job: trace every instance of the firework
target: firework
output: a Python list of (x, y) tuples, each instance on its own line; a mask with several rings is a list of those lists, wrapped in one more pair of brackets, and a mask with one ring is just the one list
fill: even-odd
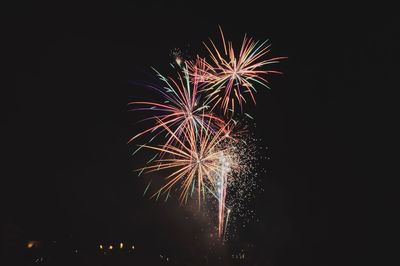
[(196, 59), (196, 63), (190, 66), (191, 71), (201, 71), (195, 75), (201, 76), (197, 79), (205, 85), (204, 91), (207, 91), (207, 103), (213, 103), (213, 107), (220, 105), (225, 115), (229, 113), (233, 114), (238, 104), (241, 110), (243, 109), (243, 103), (247, 102), (246, 97), (248, 94), (254, 104), (256, 103), (255, 96), (256, 89), (255, 85), (258, 84), (264, 87), (269, 88), (266, 77), (268, 74), (277, 73), (282, 74), (278, 71), (261, 69), (269, 65), (277, 63), (281, 60), (287, 57), (278, 57), (266, 59), (264, 58), (270, 51), (270, 45), (267, 40), (263, 42), (255, 41), (245, 35), (238, 55), (235, 51), (232, 42), (226, 41), (222, 29), (220, 28), (223, 49), (218, 49), (214, 42), (210, 39), (210, 44), (203, 43), (208, 50), (211, 61), (209, 64), (205, 59)]
[[(131, 138), (128, 143), (141, 137), (148, 137), (146, 144), (137, 146), (156, 152), (155, 156), (147, 162), (146, 166), (137, 170), (141, 173), (162, 173), (164, 182), (153, 195), (157, 197), (167, 192), (166, 200), (172, 191), (180, 191), (179, 199), (182, 205), (196, 191), (199, 206), (208, 195), (217, 200), (218, 206), (218, 237), (224, 239), (230, 215), (233, 210), (244, 213), (241, 202), (245, 197), (244, 195), (254, 188), (254, 182), (249, 180), (248, 176), (255, 176), (252, 171), (254, 167), (254, 154), (244, 137), (243, 131), (237, 131), (237, 120), (231, 119), (237, 109), (243, 110), (243, 106), (250, 99), (255, 104), (256, 85), (269, 88), (266, 77), (270, 74), (281, 72), (263, 69), (286, 57), (265, 58), (271, 49), (268, 41), (260, 42), (244, 36), (239, 53), (235, 52), (232, 42), (226, 41), (221, 28), (222, 49), (218, 49), (216, 44), (210, 39), (210, 44), (204, 43), (208, 51), (209, 59), (198, 56), (192, 61), (183, 59), (180, 49), (174, 49), (171, 53), (176, 62), (170, 65), (177, 71), (177, 77), (165, 76), (153, 68), (161, 84), (151, 84), (147, 86), (155, 90), (163, 98), (159, 101), (136, 101), (128, 103), (136, 111), (145, 111), (152, 114), (143, 121), (150, 121), (151, 125)], [(239, 198), (236, 202), (228, 197), (228, 192)], [(157, 144), (152, 144), (153, 140), (159, 136)], [(144, 195), (149, 188), (151, 180), (145, 189)], [(247, 117), (251, 118), (250, 114), (244, 113)]]
[(227, 210), (227, 220), (229, 216), (230, 210), (226, 205), (227, 188), (231, 173), (240, 166), (240, 157), (234, 154), (237, 140), (233, 138), (231, 133), (232, 127), (232, 123), (227, 123), (225, 127), (216, 132), (205, 130), (201, 131), (197, 135), (195, 130), (190, 127), (183, 134), (183, 138), (178, 138), (168, 127), (164, 128), (169, 132), (179, 145), (163, 145), (157, 146), (143, 145), (144, 148), (148, 148), (164, 155), (160, 158), (153, 161), (151, 165), (145, 167), (139, 170), (148, 173), (169, 170), (173, 172), (165, 177), (166, 182), (153, 196), (158, 196), (163, 193), (169, 193), (172, 188), (177, 185), (181, 191), (180, 196), (181, 203), (186, 202), (190, 194), (197, 189), (199, 207), (202, 199), (204, 199), (206, 190), (218, 200), (218, 235), (221, 238), (227, 224), (225, 211)]
[(225, 156), (229, 149), (222, 147), (222, 142), (230, 137), (225, 128), (222, 128), (216, 132), (212, 132), (207, 128), (198, 132), (193, 127), (189, 125), (180, 137), (164, 124), (165, 129), (175, 141), (170, 144), (154, 146), (148, 145), (141, 146), (163, 154), (163, 156), (153, 161), (151, 165), (144, 167), (140, 170), (146, 173), (167, 170), (173, 171), (165, 177), (166, 183), (152, 196), (162, 193), (169, 192), (175, 185), (180, 184), (180, 188), (181, 192), (180, 197), (181, 203), (187, 199), (190, 192), (197, 188), (199, 205), (202, 197), (204, 198), (205, 186), (215, 187), (221, 174), (227, 172), (226, 165), (221, 163), (221, 157)]
[(178, 72), (178, 79), (176, 80), (171, 77), (164, 77), (161, 73), (154, 69), (159, 79), (163, 82), (163, 86), (150, 85), (148, 86), (161, 94), (164, 100), (159, 102), (141, 101), (130, 102), (129, 105), (136, 106), (131, 110), (136, 110), (153, 112), (154, 115), (144, 120), (151, 120), (153, 125), (131, 138), (129, 141), (130, 142), (141, 136), (150, 134), (152, 136), (151, 141), (157, 136), (164, 133), (167, 135), (166, 128), (171, 129), (171, 133), (166, 141), (165, 145), (171, 144), (175, 135), (177, 139), (189, 128), (193, 128), (197, 131), (202, 130), (217, 130), (224, 127), (224, 120), (206, 111), (210, 107), (200, 102), (201, 98), (198, 89), (198, 82), (191, 82), (187, 68), (182, 68), (183, 76)]
[(196, 60), (192, 61), (188, 61), (187, 64), (188, 71), (191, 77), (191, 81), (198, 84), (203, 85), (213, 84), (218, 78), (217, 73), (213, 67), (207, 62), (205, 58), (201, 58), (200, 56), (197, 56)]

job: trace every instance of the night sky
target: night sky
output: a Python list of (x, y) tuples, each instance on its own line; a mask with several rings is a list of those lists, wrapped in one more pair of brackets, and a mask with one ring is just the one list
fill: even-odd
[[(360, 171), (364, 164), (358, 154), (365, 149), (367, 140), (359, 128), (369, 119), (362, 109), (365, 94), (387, 85), (378, 76), (392, 73), (395, 31), (395, 18), (375, 9), (374, 16), (360, 10), (334, 6), (260, 6), (247, 4), (213, 7), (174, 1), (168, 4), (149, 3), (140, 5), (128, 4), (121, 6), (71, 6), (23, 5), (5, 10), (6, 26), (2, 34), (9, 84), (2, 85), (2, 153), (6, 158), (2, 173), (2, 227), (11, 255), (14, 242), (30, 239), (68, 241), (84, 250), (103, 241), (132, 241), (150, 257), (162, 252), (174, 255), (185, 254), (194, 261), (200, 260), (211, 245), (216, 253), (230, 254), (236, 248), (251, 243), (259, 265), (339, 265), (355, 263), (363, 250), (359, 243), (367, 238), (367, 226), (362, 214), (368, 207), (364, 201), (366, 181)], [(256, 123), (254, 133), (268, 149), (269, 160), (262, 160), (262, 168), (267, 169), (258, 184), (264, 189), (249, 206), (255, 210), (257, 216), (237, 232), (237, 239), (222, 246), (208, 243), (201, 230), (203, 224), (175, 200), (157, 202), (142, 196), (146, 183), (132, 171), (141, 166), (141, 159), (131, 155), (134, 148), (126, 144), (128, 139), (140, 130), (135, 113), (130, 112), (127, 103), (136, 97), (149, 97), (131, 81), (147, 78), (151, 66), (164, 70), (172, 60), (169, 52), (175, 48), (185, 49), (193, 55), (206, 52), (201, 43), (209, 37), (218, 39), (218, 25), (222, 26), (227, 37), (239, 45), (245, 32), (256, 39), (271, 39), (273, 56), (289, 56), (275, 68), (285, 73), (270, 77), (272, 90), (259, 89), (256, 107), (249, 106), (247, 111), (254, 116)]]

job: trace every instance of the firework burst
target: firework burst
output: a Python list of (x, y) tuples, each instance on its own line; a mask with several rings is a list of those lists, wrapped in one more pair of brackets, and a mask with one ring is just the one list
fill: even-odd
[[(161, 73), (154, 69), (159, 79), (163, 82), (163, 86), (149, 85), (149, 87), (160, 93), (164, 100), (159, 102), (141, 101), (130, 102), (129, 105), (135, 107), (131, 110), (153, 112), (154, 115), (144, 120), (151, 120), (153, 125), (132, 137), (129, 141), (129, 143), (141, 136), (146, 136), (149, 134), (152, 136), (151, 141), (157, 136), (164, 133), (169, 136), (165, 144), (167, 146), (173, 141), (179, 138), (186, 131), (190, 128), (195, 130), (196, 134), (202, 130), (217, 130), (224, 127), (224, 120), (207, 111), (210, 106), (202, 104), (198, 88), (198, 81), (191, 82), (187, 68), (183, 67), (183, 77), (179, 72), (177, 80), (170, 77), (164, 77)], [(171, 130), (170, 135), (167, 128)]]
[(142, 147), (158, 152), (164, 155), (153, 161), (151, 165), (144, 167), (139, 170), (147, 173), (168, 170), (173, 172), (165, 177), (166, 182), (153, 196), (162, 193), (168, 192), (175, 186), (179, 184), (181, 192), (180, 197), (181, 203), (187, 200), (189, 193), (197, 189), (199, 205), (205, 193), (205, 186), (214, 187), (220, 174), (227, 171), (226, 165), (222, 163), (221, 158), (226, 158), (229, 149), (222, 146), (222, 143), (230, 137), (226, 127), (220, 129), (216, 132), (211, 132), (207, 127), (197, 133), (194, 127), (190, 126), (179, 136), (164, 124), (164, 128), (175, 141), (170, 144), (154, 146), (150, 145), (142, 145)]
[(233, 114), (238, 104), (241, 111), (243, 109), (243, 104), (248, 102), (246, 98), (250, 98), (253, 103), (255, 103), (256, 84), (269, 88), (266, 76), (269, 74), (282, 74), (279, 71), (262, 69), (267, 66), (276, 63), (287, 57), (277, 57), (265, 59), (265, 57), (270, 51), (270, 45), (267, 40), (263, 42), (255, 41), (245, 35), (240, 49), (239, 53), (235, 53), (233, 45), (231, 41), (226, 41), (222, 30), (220, 26), (220, 31), (223, 49), (218, 49), (214, 42), (210, 38), (210, 44), (203, 43), (208, 50), (211, 61), (209, 64), (205, 59), (198, 58), (195, 63), (190, 66), (190, 70), (199, 72), (194, 76), (199, 76), (198, 80), (203, 83), (204, 89), (207, 93), (207, 103), (213, 103), (213, 109), (219, 104), (226, 116), (229, 113)]

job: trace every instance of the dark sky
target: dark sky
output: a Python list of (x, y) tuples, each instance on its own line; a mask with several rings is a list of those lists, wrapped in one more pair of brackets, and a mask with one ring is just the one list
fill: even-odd
[(233, 244), (253, 243), (257, 253), (264, 254), (273, 265), (333, 265), (336, 261), (351, 262), (363, 251), (356, 243), (366, 238), (367, 226), (362, 214), (368, 207), (363, 199), (366, 181), (358, 170), (363, 166), (358, 152), (365, 149), (366, 139), (359, 128), (368, 118), (362, 110), (365, 95), (378, 87), (388, 85), (376, 76), (392, 74), (395, 24), (393, 17), (380, 10), (369, 12), (337, 6), (277, 6), (246, 4), (215, 7), (174, 2), (169, 4), (150, 3), (141, 5), (128, 4), (121, 6), (71, 6), (23, 5), (5, 10), (6, 26), (2, 39), (10, 81), (2, 90), (2, 135), (2, 152), (6, 159), (2, 174), (3, 230), (19, 238), (56, 239), (74, 238), (82, 245), (105, 240), (126, 239), (176, 252), (195, 253), (194, 248), (205, 249), (209, 243), (201, 239), (201, 221), (185, 222), (186, 210), (173, 201), (166, 203), (153, 201), (141, 196), (146, 184), (131, 171), (139, 166), (138, 159), (131, 156), (132, 148), (125, 144), (131, 135), (138, 132), (135, 115), (128, 112), (127, 102), (138, 96), (139, 90), (130, 81), (140, 78), (153, 66), (167, 70), (171, 48), (179, 47), (204, 53), (201, 42), (209, 37), (218, 38), (218, 25), (222, 26), (226, 35), (236, 43), (240, 42), (245, 32), (257, 39), (269, 38), (272, 43), (272, 55), (290, 57), (277, 68), (286, 74), (271, 78), (272, 91), (260, 90), (257, 96), (258, 106), (248, 108), (257, 123), (255, 133), (269, 149), (271, 160), (262, 162), (267, 172), (259, 184), (266, 190), (253, 201), (259, 222), (252, 222), (238, 233), (240, 239)]

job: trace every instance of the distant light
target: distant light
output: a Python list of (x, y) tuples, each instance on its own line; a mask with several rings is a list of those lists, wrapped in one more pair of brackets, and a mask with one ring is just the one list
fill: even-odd
[(121, 242), (119, 246), (121, 250), (122, 248), (123, 250), (124, 244), (122, 242)]
[(102, 251), (103, 249), (103, 245), (100, 244), (99, 247)]
[(39, 242), (37, 241), (28, 241), (26, 247), (29, 249), (34, 248), (39, 246)]
[(113, 248), (113, 246), (111, 244), (109, 247), (109, 250), (112, 250)]
[(132, 250), (136, 249), (135, 248), (133, 244), (132, 246)]

